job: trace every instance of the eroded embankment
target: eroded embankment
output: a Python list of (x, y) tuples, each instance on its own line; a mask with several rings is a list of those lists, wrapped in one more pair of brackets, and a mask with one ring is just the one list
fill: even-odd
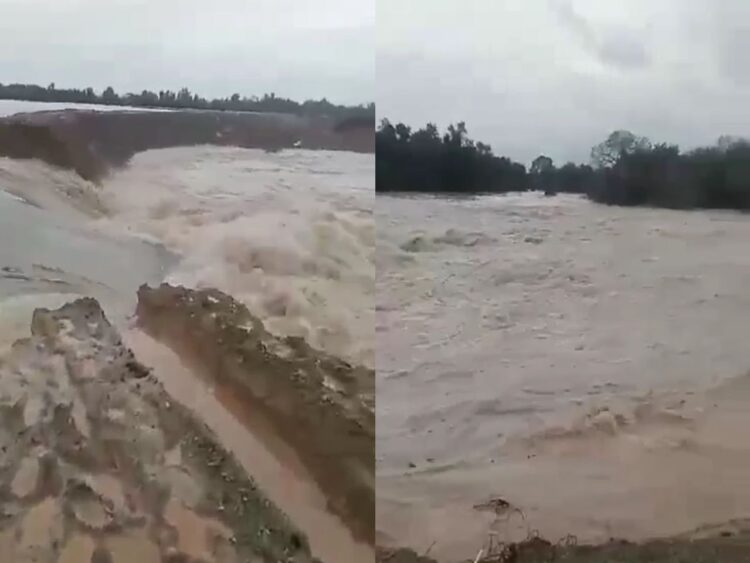
[(309, 149), (344, 150), (359, 152), (374, 152), (374, 127), (364, 123), (350, 121), (339, 123), (327, 118), (307, 118), (290, 115), (203, 111), (145, 112), (123, 111), (102, 112), (67, 110), (14, 115), (0, 120), (0, 155), (15, 158), (37, 158), (54, 165), (74, 170), (85, 179), (98, 182), (112, 168), (124, 165), (134, 154), (150, 149), (207, 144), (276, 150), (298, 146)]
[[(613, 540), (601, 545), (577, 545), (573, 536), (566, 541), (553, 544), (536, 536), (522, 542), (489, 544), (479, 551), (474, 558), (464, 560), (459, 563), (547, 563), (558, 562), (581, 563), (714, 563), (718, 561), (725, 563), (747, 563), (750, 552), (750, 529), (746, 522), (742, 532), (731, 534), (718, 532), (711, 536), (693, 540), (683, 539), (671, 539), (655, 540), (641, 543)], [(377, 552), (377, 563), (438, 563), (427, 555), (420, 555), (410, 549), (382, 549)]]
[(330, 510), (341, 518), (357, 539), (373, 544), (374, 540), (374, 372), (366, 368), (353, 366), (310, 348), (302, 338), (272, 336), (246, 308), (218, 290), (192, 290), (164, 284), (158, 288), (141, 287), (138, 293), (137, 322), (150, 335), (169, 346), (184, 359), (212, 378), (231, 388), (250, 410), (256, 412), (284, 442), (292, 447), (328, 499)]
[(36, 309), (33, 316), (30, 338), (19, 340), (0, 362), (0, 552), (4, 561), (74, 563), (96, 561), (153, 563), (169, 561), (233, 563), (243, 561), (312, 561), (306, 540), (259, 491), (231, 456), (219, 446), (215, 436), (184, 407), (172, 401), (152, 374), (134, 359), (94, 299), (80, 299), (57, 310)]

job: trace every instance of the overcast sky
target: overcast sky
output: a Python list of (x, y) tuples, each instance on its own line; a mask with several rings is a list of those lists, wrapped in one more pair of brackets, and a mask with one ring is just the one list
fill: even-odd
[(328, 97), (332, 101), (350, 103), (371, 102), (374, 98), (374, 69), (375, 13), (374, 0), (0, 0), (0, 83), (27, 82), (72, 87), (91, 86), (99, 90), (111, 84), (117, 91), (176, 89), (185, 86), (208, 97), (225, 96), (237, 92), (250, 96), (271, 92), (296, 99)]
[(377, 108), (379, 116), (420, 126), (429, 120), (442, 126), (464, 119), (471, 137), (491, 144), (495, 152), (527, 162), (544, 152), (561, 164), (563, 160), (588, 160), (590, 147), (615, 129), (624, 128), (658, 141), (679, 143), (683, 148), (715, 142), (720, 134), (750, 135), (750, 0), (377, 0)]

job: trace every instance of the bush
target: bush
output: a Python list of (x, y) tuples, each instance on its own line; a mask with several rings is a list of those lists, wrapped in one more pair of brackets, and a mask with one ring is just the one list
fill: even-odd
[(675, 208), (713, 208), (750, 209), (750, 143), (742, 139), (722, 136), (716, 146), (696, 149), (683, 154), (676, 145), (653, 144), (648, 139), (623, 130), (615, 131), (591, 150), (593, 166), (569, 162), (558, 169), (549, 156), (541, 155), (534, 160), (528, 172), (523, 164), (494, 155), (489, 145), (471, 140), (463, 122), (450, 126), (442, 137), (433, 123), (414, 132), (402, 123), (394, 125), (384, 119), (376, 131), (376, 191), (410, 191), (468, 193), (501, 193), (513, 191), (539, 190), (551, 195), (560, 192), (584, 194), (600, 203), (630, 206), (642, 205)]

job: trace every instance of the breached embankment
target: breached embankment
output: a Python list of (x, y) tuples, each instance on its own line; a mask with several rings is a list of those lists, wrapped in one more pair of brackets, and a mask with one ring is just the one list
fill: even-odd
[(157, 288), (141, 287), (138, 293), (137, 322), (149, 335), (169, 346), (186, 362), (208, 377), (227, 387), (247, 411), (256, 413), (260, 426), (265, 426), (295, 451), (302, 463), (328, 499), (329, 510), (341, 518), (357, 540), (370, 544), (374, 544), (374, 443), (375, 431), (373, 370), (352, 365), (313, 349), (302, 338), (273, 336), (244, 306), (217, 290), (192, 290), (164, 284)]
[(132, 356), (96, 301), (86, 297), (55, 310), (37, 309), (33, 315), (30, 338), (18, 341), (0, 361), (0, 545), (3, 560), (19, 562), (42, 561), (78, 562), (97, 561), (155, 563), (166, 561), (208, 561), (218, 563), (291, 561), (305, 563), (313, 561), (304, 536), (267, 500), (208, 428), (183, 406), (171, 400), (157, 379)]
[(278, 150), (299, 146), (309, 149), (339, 150), (374, 153), (374, 125), (362, 120), (335, 121), (324, 117), (303, 117), (291, 115), (204, 111), (146, 112), (128, 111), (97, 112), (93, 111), (65, 110), (14, 115), (0, 120), (0, 156), (25, 159), (36, 158), (53, 165), (72, 170), (88, 181), (100, 181), (111, 169), (124, 165), (136, 153), (151, 149), (182, 146), (213, 145)]

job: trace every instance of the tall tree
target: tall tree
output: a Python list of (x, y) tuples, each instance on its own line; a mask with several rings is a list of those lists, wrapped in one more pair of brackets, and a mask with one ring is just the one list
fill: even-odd
[(618, 160), (622, 154), (631, 154), (638, 150), (646, 150), (651, 148), (651, 142), (645, 137), (638, 136), (627, 130), (616, 130), (609, 135), (606, 140), (592, 148), (591, 155), (591, 161), (594, 167), (599, 168), (608, 168), (613, 166)]

